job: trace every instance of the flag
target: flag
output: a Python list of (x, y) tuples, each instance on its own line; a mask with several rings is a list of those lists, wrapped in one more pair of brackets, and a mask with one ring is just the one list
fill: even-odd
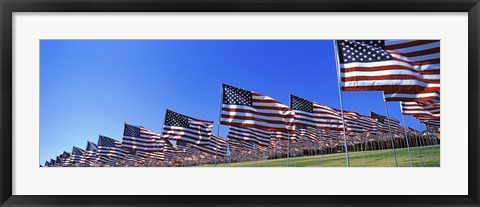
[(270, 140), (271, 132), (260, 129), (252, 128), (239, 127), (231, 126), (230, 128), (229, 126), (229, 131), (227, 137), (229, 139), (241, 140), (247, 142), (249, 142), (264, 146), (269, 146), (270, 144)]
[(80, 163), (81, 159), (85, 156), (86, 153), (85, 150), (82, 149), (74, 146), (72, 150), (71, 158), (71, 162), (72, 164), (79, 163)]
[(378, 113), (371, 112), (371, 118), (376, 119), (377, 121), (377, 126), (379, 131), (388, 132), (391, 130), (392, 134), (400, 134), (400, 121), (397, 120), (393, 118), (389, 118), (385, 116), (377, 114)]
[(174, 112), (170, 110), (166, 110), (165, 120), (164, 123), (162, 137), (163, 138), (171, 140), (179, 140), (190, 143), (195, 144), (208, 144), (208, 140), (212, 133), (213, 121), (209, 121), (197, 119)]
[(359, 114), (355, 112), (344, 111), (344, 115), (346, 126), (346, 130), (347, 132), (360, 133), (372, 131), (376, 131), (376, 123), (375, 119)]
[(99, 135), (98, 141), (97, 143), (98, 147), (96, 160), (101, 162), (106, 163), (114, 159), (124, 159), (126, 154), (128, 153), (128, 150), (121, 148), (121, 144), (120, 141), (107, 137), (108, 136)]
[(85, 154), (80, 161), (80, 163), (85, 164), (92, 166), (94, 165), (96, 157), (97, 149), (97, 145), (92, 142), (88, 141), (87, 140), (86, 152)]
[(401, 106), (402, 112), (403, 115), (420, 116), (425, 117), (440, 118), (440, 103), (435, 102), (431, 101), (421, 101), (419, 102), (401, 102)]
[(420, 122), (424, 124), (428, 127), (433, 129), (438, 130), (439, 127), (440, 129), (440, 120), (439, 118), (431, 117), (417, 116), (419, 117), (416, 117)]
[(305, 140), (318, 141), (320, 138), (320, 129), (318, 129), (311, 127), (300, 126), (296, 126), (296, 128), (295, 133), (299, 140)]
[(295, 132), (294, 133), (278, 132), (272, 132), (271, 135), (274, 139), (281, 140), (289, 140), (291, 142), (296, 141), (297, 138)]
[(146, 152), (163, 151), (163, 146), (164, 140), (160, 138), (160, 134), (154, 132), (147, 129), (142, 126), (136, 126), (125, 123), (123, 136), (122, 143), (122, 147), (133, 150), (148, 151)]
[(228, 143), (226, 140), (219, 136), (215, 135), (211, 135), (211, 138), (207, 141), (209, 141), (208, 144), (204, 145), (196, 145), (194, 144), (190, 146), (194, 148), (195, 148), (203, 152), (204, 152), (215, 155), (215, 154), (218, 156), (222, 156), (222, 157), (227, 155), (227, 149)]
[(51, 159), (50, 162), (51, 167), (56, 167), (57, 165), (58, 164), (54, 161), (56, 160)]
[(223, 84), (222, 97), (223, 96), (221, 114), (221, 119), (220, 123), (231, 126), (254, 128), (257, 128), (269, 131), (280, 131), (294, 133), (294, 112), (287, 106), (267, 96), (251, 91), (246, 90)]
[(62, 166), (67, 167), (67, 166), (71, 166), (72, 164), (72, 162), (71, 153), (67, 152), (64, 151), (62, 155), (60, 155), (60, 157), (62, 160)]
[(294, 121), (296, 125), (304, 125), (310, 127), (318, 128), (339, 130), (343, 130), (343, 126), (340, 111), (330, 107), (319, 104), (315, 102), (304, 99), (297, 96), (291, 95), (290, 98), (290, 105), (295, 115)]
[(347, 91), (352, 91), (373, 90), (384, 91), (386, 101), (397, 101), (401, 100), (405, 101), (422, 100), (439, 100), (440, 90), (440, 40), (339, 40), (337, 43), (341, 80), (342, 90)]

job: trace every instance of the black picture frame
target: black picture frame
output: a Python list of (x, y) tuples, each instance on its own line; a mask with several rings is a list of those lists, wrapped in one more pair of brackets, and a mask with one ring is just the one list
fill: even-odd
[[(385, 206), (389, 205), (404, 206), (479, 206), (479, 133), (478, 121), (479, 65), (479, 14), (480, 8), (478, 0), (366, 0), (234, 0), (227, 1), (213, 0), (85, 0), (0, 0), (1, 21), (0, 44), (1, 79), (0, 86), (1, 123), (0, 132), (0, 203), (4, 206), (115, 206), (217, 206), (342, 206), (369, 206), (376, 205)], [(462, 196), (451, 195), (443, 196), (232, 196), (98, 196), (90, 195), (68, 196), (40, 196), (12, 195), (12, 17), (12, 12), (468, 12), (468, 96), (468, 118), (468, 165), (468, 195)]]

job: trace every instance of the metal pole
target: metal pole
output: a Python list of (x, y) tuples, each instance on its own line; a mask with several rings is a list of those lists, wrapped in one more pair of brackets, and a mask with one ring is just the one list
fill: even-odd
[(389, 114), (387, 103), (385, 100), (385, 96), (384, 98), (384, 102), (387, 115), (388, 126), (391, 140), (392, 144), (392, 148), (393, 150), (394, 156), (396, 167), (398, 167), (397, 156), (396, 158), (395, 144), (393, 139), (393, 135), (391, 129)]
[(406, 124), (402, 109), (402, 108), (400, 103), (400, 108), (402, 112), (401, 111), (402, 115), (402, 119), (404, 126), (405, 137), (407, 146), (408, 156), (409, 154), (409, 159), (410, 167), (412, 167), (411, 153), (410, 152), (409, 141), (406, 128)]
[(338, 50), (337, 44), (335, 40), (333, 40), (334, 50), (336, 62), (337, 74), (338, 78), (337, 80), (338, 84), (339, 96), (340, 101), (341, 115), (343, 130), (343, 135), (345, 150), (346, 162), (346, 166), (349, 167), (350, 167), (350, 165), (348, 149), (346, 137), (346, 131), (344, 117), (343, 106), (343, 102), (341, 84), (341, 74), (339, 65)]
[[(215, 162), (214, 166), (217, 167), (217, 152), (218, 144), (218, 140), (220, 137), (219, 133), (220, 129), (221, 113), (222, 109), (223, 97), (223, 81), (221, 84), (221, 96), (220, 100), (219, 115), (219, 121), (217, 127), (217, 133), (218, 139), (216, 140), (215, 155), (215, 159), (214, 164)], [(228, 146), (228, 141), (227, 144)]]

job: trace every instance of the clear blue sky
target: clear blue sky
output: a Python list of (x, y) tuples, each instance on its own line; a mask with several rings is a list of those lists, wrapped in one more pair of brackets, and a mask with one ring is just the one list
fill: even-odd
[[(160, 133), (162, 128), (166, 108), (197, 118), (215, 121), (214, 131), (216, 134), (220, 105), (220, 88), (221, 82), (270, 96), (289, 106), (289, 93), (336, 108), (340, 108), (335, 62), (332, 41), (318, 40), (251, 40), (77, 40), (41, 40), (40, 48), (40, 165), (64, 151), (71, 151), (72, 146), (85, 147), (88, 139), (96, 143), (100, 134), (121, 140), (124, 122), (139, 125)], [(372, 111), (386, 115), (382, 92), (343, 92), (344, 109), (367, 115)], [(388, 106), (391, 117), (401, 120), (399, 102), (390, 102)], [(220, 136), (226, 136), (227, 126), (221, 126)], [(411, 117), (406, 117), (407, 126), (413, 126)]]

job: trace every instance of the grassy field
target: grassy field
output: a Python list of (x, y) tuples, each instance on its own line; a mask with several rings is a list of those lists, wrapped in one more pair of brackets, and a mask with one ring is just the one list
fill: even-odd
[[(342, 153), (335, 154), (311, 156), (287, 158), (271, 160), (267, 160), (244, 162), (235, 163), (217, 164), (217, 167), (345, 167), (345, 154)], [(395, 167), (394, 155), (393, 150), (381, 150), (377, 151), (357, 152), (350, 152), (349, 155), (351, 167)], [(412, 166), (417, 167), (440, 167), (440, 145), (435, 146), (411, 148), (410, 149), (412, 161)], [(396, 149), (397, 162), (399, 167), (410, 167), (408, 153), (406, 147), (401, 149)], [(203, 165), (199, 167), (214, 167), (214, 165)]]

